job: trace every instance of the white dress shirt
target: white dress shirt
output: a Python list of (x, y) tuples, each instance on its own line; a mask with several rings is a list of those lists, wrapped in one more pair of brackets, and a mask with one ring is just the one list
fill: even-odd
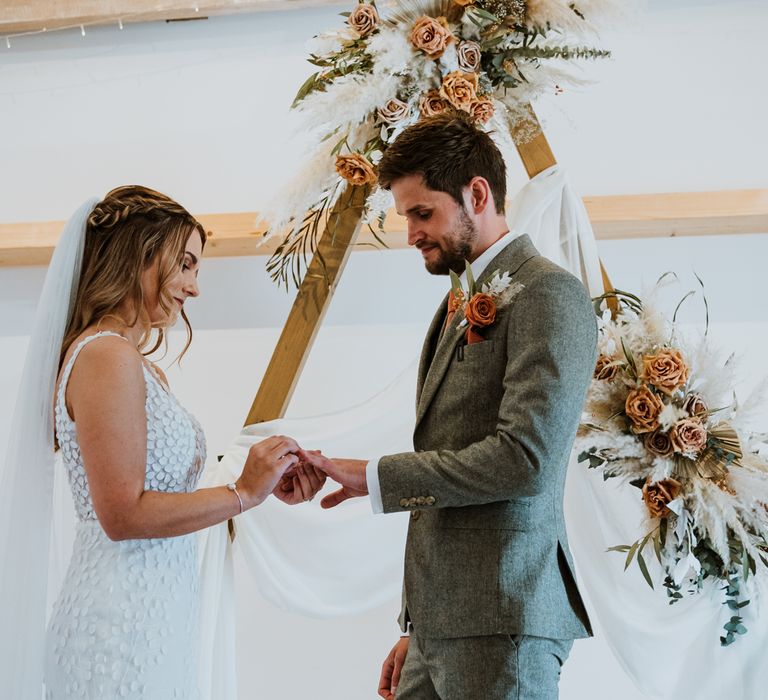
[[(490, 263), (509, 243), (520, 235), (517, 231), (509, 231), (487, 249), (471, 264), (472, 273), (476, 281), (483, 274)], [(372, 509), (374, 514), (379, 514), (383, 512), (383, 505), (378, 474), (378, 466), (381, 456), (369, 461), (366, 466), (366, 480)], [(466, 269), (460, 276), (462, 287), (466, 288)]]

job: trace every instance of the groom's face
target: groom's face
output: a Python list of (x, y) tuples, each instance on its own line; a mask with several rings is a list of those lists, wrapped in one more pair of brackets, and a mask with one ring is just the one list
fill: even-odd
[(393, 181), (391, 187), (397, 212), (407, 219), (408, 243), (421, 252), (427, 271), (436, 275), (447, 275), (450, 269), (460, 274), (465, 268), (465, 260), (470, 257), (477, 235), (477, 230), (465, 207), (460, 205), (448, 193), (431, 189), (426, 186), (421, 175), (408, 175)]

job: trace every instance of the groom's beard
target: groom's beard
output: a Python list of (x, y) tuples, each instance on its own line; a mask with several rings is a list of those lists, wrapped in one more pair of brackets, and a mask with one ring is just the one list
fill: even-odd
[(464, 208), (460, 206), (455, 230), (445, 235), (442, 242), (439, 246), (439, 255), (430, 261), (425, 261), (425, 267), (430, 274), (437, 275), (447, 275), (451, 270), (460, 275), (465, 269), (466, 263), (477, 235), (476, 228)]

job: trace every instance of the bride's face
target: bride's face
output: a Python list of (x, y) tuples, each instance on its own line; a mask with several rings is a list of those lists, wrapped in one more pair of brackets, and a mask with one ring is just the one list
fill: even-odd
[[(187, 298), (199, 296), (199, 289), (197, 279), (202, 253), (202, 242), (198, 231), (193, 230), (187, 240), (182, 258), (174, 269), (173, 274), (161, 290), (160, 285), (160, 268), (162, 255), (158, 255), (150, 266), (142, 274), (142, 286), (147, 314), (152, 327), (170, 327), (176, 323)], [(161, 296), (165, 303), (161, 305)]]

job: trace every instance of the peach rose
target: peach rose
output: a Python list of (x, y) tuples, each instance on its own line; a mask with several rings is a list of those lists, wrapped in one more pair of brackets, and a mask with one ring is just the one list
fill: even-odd
[(682, 409), (692, 416), (703, 417), (709, 410), (707, 405), (703, 398), (700, 394), (692, 393), (685, 398)]
[(476, 73), (467, 73), (460, 71), (454, 71), (444, 77), (440, 91), (440, 95), (452, 105), (456, 108), (469, 113), (473, 102), (477, 101), (477, 95), (478, 77)]
[(643, 378), (660, 391), (670, 396), (687, 381), (689, 370), (678, 350), (671, 348), (664, 348), (654, 355), (648, 355), (643, 358)]
[(465, 72), (475, 72), (481, 64), (481, 48), (479, 44), (473, 41), (462, 41), (459, 45), (457, 49), (458, 67)]
[(378, 180), (373, 165), (369, 162), (365, 156), (359, 153), (353, 153), (353, 154), (337, 156), (335, 165), (337, 173), (348, 182), (353, 185), (361, 186), (368, 184), (373, 184)]
[(671, 513), (667, 506), (680, 495), (682, 488), (682, 484), (674, 479), (669, 478), (653, 483), (647, 480), (642, 489), (642, 496), (650, 513), (651, 517), (668, 517)]
[(434, 60), (442, 56), (446, 49), (455, 39), (450, 31), (445, 17), (434, 18), (427, 16), (423, 16), (416, 21), (409, 38), (415, 48), (425, 53), (427, 57)]
[(646, 385), (642, 385), (640, 388), (630, 391), (625, 402), (625, 411), (632, 424), (632, 431), (637, 434), (650, 432), (658, 427), (658, 418), (664, 406), (660, 398), (649, 389)]
[(670, 431), (670, 438), (675, 449), (675, 451), (681, 454), (695, 457), (706, 447), (707, 441), (707, 431), (701, 419), (697, 417), (692, 417), (677, 422)]
[(379, 23), (379, 16), (375, 7), (367, 4), (358, 4), (348, 18), (348, 24), (361, 38), (367, 36), (376, 29)]
[(481, 97), (471, 104), (470, 113), (475, 123), (485, 124), (490, 120), (494, 113), (494, 105), (492, 100), (487, 97)]
[(660, 430), (655, 431), (645, 434), (644, 441), (644, 445), (648, 451), (657, 456), (666, 458), (671, 456), (674, 452), (674, 447), (668, 434)]
[(491, 325), (495, 321), (496, 315), (496, 305), (493, 299), (490, 295), (482, 293), (477, 293), (470, 299), (465, 308), (465, 318), (471, 326), (478, 327), (483, 327)]
[(597, 361), (593, 375), (594, 378), (598, 380), (610, 381), (614, 379), (618, 373), (619, 367), (614, 358), (603, 354), (600, 354)]
[(409, 108), (407, 104), (399, 99), (393, 98), (385, 106), (378, 109), (378, 116), (387, 124), (393, 125), (407, 117), (409, 112)]
[(435, 89), (428, 92), (420, 98), (419, 105), (420, 114), (424, 117), (431, 117), (445, 111), (449, 107), (449, 103), (442, 98), (439, 91)]
[(476, 0), (454, 0), (454, 3), (462, 7), (470, 6), (475, 4)]

